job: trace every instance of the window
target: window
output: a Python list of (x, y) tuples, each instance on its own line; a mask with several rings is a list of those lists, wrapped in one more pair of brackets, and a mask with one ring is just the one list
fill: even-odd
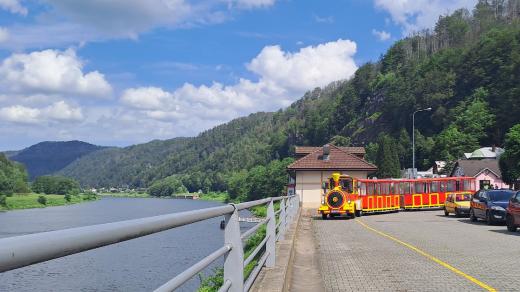
[(431, 183), (430, 189), (432, 193), (436, 193), (439, 192), (439, 182), (435, 181)]
[(416, 184), (415, 182), (415, 193), (420, 194), (424, 193), (425, 185), (425, 184), (421, 182), (417, 182)]
[(365, 183), (361, 182), (359, 182), (359, 194), (363, 196), (365, 196), (367, 193), (367, 185)]
[(450, 192), (456, 191), (455, 181), (447, 181), (447, 191)]
[(440, 192), (446, 192), (447, 188), (447, 183), (445, 181), (441, 181), (440, 184)]
[(367, 192), (368, 195), (373, 195), (374, 193), (374, 183), (368, 183), (367, 186), (368, 187)]
[(490, 187), (491, 185), (490, 180), (481, 180), (479, 181), (480, 187), (481, 190), (486, 189), (486, 190), (492, 188)]
[(459, 202), (466, 201), (470, 201), (471, 197), (469, 194), (460, 194), (456, 195), (456, 200)]
[(514, 198), (513, 196), (513, 202), (518, 203), (520, 203), (520, 192), (517, 192), (515, 196)]
[(351, 179), (344, 179), (340, 180), (340, 185), (343, 191), (345, 191), (349, 193), (352, 193), (353, 187), (353, 183)]
[(404, 183), (403, 184), (403, 193), (406, 194), (410, 194), (411, 184), (410, 182), (406, 182)]
[(462, 190), (472, 190), (472, 182), (469, 180), (464, 180), (464, 189)]

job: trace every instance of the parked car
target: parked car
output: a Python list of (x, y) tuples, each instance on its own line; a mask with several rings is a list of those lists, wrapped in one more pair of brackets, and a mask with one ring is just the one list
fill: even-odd
[(449, 216), (450, 213), (452, 213), (459, 217), (463, 215), (468, 215), (470, 208), (471, 194), (448, 194), (444, 206), (444, 212), (445, 216)]
[(508, 231), (515, 232), (520, 225), (520, 192), (517, 192), (511, 199), (508, 206), (506, 210), (506, 223)]
[(496, 223), (501, 223), (505, 222), (506, 216), (506, 208), (508, 207), (509, 201), (515, 194), (515, 192), (511, 190), (507, 190), (503, 189), (499, 190), (480, 190), (474, 194), (470, 203), (470, 219), (475, 222), (479, 219), (483, 219), (490, 225)]

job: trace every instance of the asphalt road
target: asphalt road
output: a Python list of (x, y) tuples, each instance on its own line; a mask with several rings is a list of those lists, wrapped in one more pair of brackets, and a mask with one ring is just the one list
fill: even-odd
[(473, 223), (467, 218), (444, 217), (443, 211), (414, 211), (364, 216), (358, 219), (344, 219), (324, 220), (313, 216), (313, 229), (323, 283), (326, 291), (494, 291), (520, 291), (520, 232), (508, 233), (505, 226), (488, 226), (483, 222)]

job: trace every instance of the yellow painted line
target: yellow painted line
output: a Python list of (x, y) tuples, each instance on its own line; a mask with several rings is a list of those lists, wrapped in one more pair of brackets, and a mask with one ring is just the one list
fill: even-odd
[(497, 290), (489, 285), (463, 272), (443, 261), (410, 244), (400, 240), (392, 236), (371, 227), (362, 221), (358, 219), (354, 220), (367, 229), (396, 242), (418, 253), (431, 260), (453, 272), (465, 278), (484, 289), (488, 291), (496, 292)]

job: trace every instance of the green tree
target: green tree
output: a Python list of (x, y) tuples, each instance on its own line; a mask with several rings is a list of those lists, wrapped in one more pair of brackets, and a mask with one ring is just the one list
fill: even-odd
[(182, 182), (178, 176), (171, 176), (164, 179), (159, 180), (154, 183), (149, 187), (148, 192), (151, 196), (160, 197), (164, 197), (171, 196), (175, 194), (187, 193), (188, 189), (182, 184)]
[(505, 142), (505, 152), (501, 155), (499, 163), (502, 174), (502, 177), (505, 182), (509, 184), (513, 184), (520, 176), (520, 124), (517, 124), (510, 129), (506, 135)]
[(391, 137), (383, 134), (379, 136), (378, 143), (379, 147), (377, 153), (376, 164), (378, 168), (377, 176), (380, 178), (396, 178), (400, 177), (400, 168), (398, 155), (397, 150), (395, 146), (396, 144), (395, 140)]
[(11, 161), (2, 153), (0, 153), (0, 194), (10, 195), (14, 193), (25, 193), (29, 192), (27, 182), (27, 173), (22, 165), (18, 163)]
[(79, 193), (80, 189), (79, 183), (73, 179), (65, 177), (59, 176), (40, 176), (33, 182), (32, 187), (33, 191), (37, 193), (65, 195), (68, 194), (72, 195), (76, 195)]

